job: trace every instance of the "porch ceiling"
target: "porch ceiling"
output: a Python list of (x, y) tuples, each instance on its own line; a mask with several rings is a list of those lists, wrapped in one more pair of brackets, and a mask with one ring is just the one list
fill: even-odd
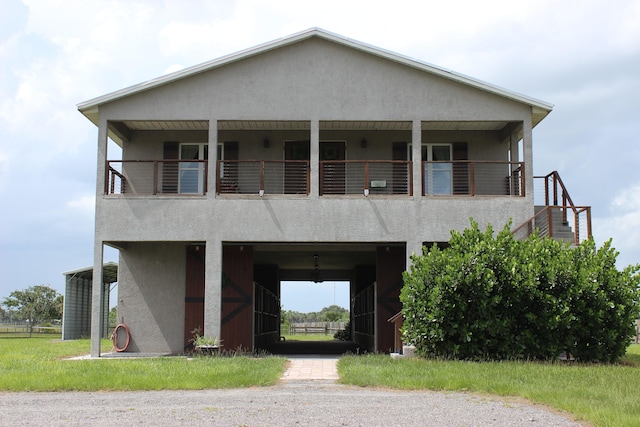
[(318, 254), (318, 264), (321, 269), (336, 270), (350, 269), (359, 264), (375, 264), (376, 245), (370, 244), (355, 244), (351, 245), (341, 244), (337, 245), (325, 244), (258, 244), (253, 246), (254, 250), (254, 263), (259, 264), (278, 264), (281, 269), (313, 269), (315, 265), (314, 255)]
[(278, 265), (281, 280), (308, 281), (312, 278), (316, 263), (315, 255), (317, 255), (318, 277), (322, 280), (351, 280), (354, 267), (360, 265), (376, 265), (376, 244), (362, 244), (261, 244), (253, 245), (254, 251), (253, 256), (255, 264), (269, 264)]

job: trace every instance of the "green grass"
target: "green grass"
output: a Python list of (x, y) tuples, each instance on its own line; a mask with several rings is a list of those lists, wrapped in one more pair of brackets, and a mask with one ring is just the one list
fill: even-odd
[(622, 363), (617, 365), (586, 365), (566, 363), (440, 361), (419, 359), (394, 359), (381, 355), (345, 357), (339, 360), (338, 368), (341, 383), (363, 386), (378, 386), (402, 389), (422, 389), (471, 392), (504, 396), (520, 396), (533, 402), (546, 405), (572, 414), (576, 419), (590, 422), (597, 426), (638, 426), (640, 418), (640, 403), (637, 388), (640, 383), (640, 345), (632, 345)]
[[(163, 357), (159, 358), (66, 360), (70, 357), (89, 354), (90, 340), (62, 341), (46, 338), (9, 338), (0, 340), (0, 390), (15, 391), (59, 391), (78, 390), (83, 391), (116, 390), (207, 389), (274, 385), (284, 372), (286, 359), (274, 357), (255, 358), (246, 356), (228, 357)], [(105, 340), (102, 348), (107, 348), (112, 344)]]
[(333, 341), (334, 339), (333, 334), (326, 334), (328, 335), (320, 334), (300, 334), (292, 335), (284, 334), (285, 339), (288, 341)]

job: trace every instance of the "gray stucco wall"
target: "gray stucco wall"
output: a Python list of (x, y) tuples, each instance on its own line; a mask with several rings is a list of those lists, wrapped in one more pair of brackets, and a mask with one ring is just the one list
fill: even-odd
[(126, 249), (120, 250), (118, 296), (117, 313), (119, 322), (130, 325), (131, 339), (128, 351), (161, 354), (179, 353), (183, 347), (184, 327), (185, 265), (185, 243), (155, 243), (129, 243)]
[(311, 39), (270, 52), (268, 55), (259, 55), (207, 72), (100, 106), (100, 112), (113, 120), (155, 119), (159, 120), (188, 119), (209, 120), (212, 116), (222, 120), (412, 120), (417, 118), (427, 120), (519, 120), (531, 116), (530, 107), (484, 91), (351, 49), (320, 39)]

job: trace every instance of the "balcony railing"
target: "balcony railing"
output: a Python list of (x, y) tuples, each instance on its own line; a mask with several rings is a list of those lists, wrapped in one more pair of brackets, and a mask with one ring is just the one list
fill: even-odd
[(369, 195), (409, 195), (413, 194), (411, 162), (407, 161), (361, 160), (354, 160), (350, 161), (320, 161), (320, 195), (346, 195), (350, 194)]
[(304, 194), (309, 194), (310, 185), (309, 174), (309, 161), (287, 160), (283, 161), (261, 160), (224, 160), (218, 162), (218, 169), (217, 194)]
[[(320, 161), (320, 195), (375, 194), (412, 194), (412, 178), (410, 162), (405, 161)], [(218, 170), (220, 174), (217, 192), (222, 194), (309, 194), (310, 189), (309, 161), (302, 161), (237, 160), (239, 161), (218, 161)]]
[[(172, 194), (201, 195), (207, 192), (208, 163), (204, 160), (118, 160), (107, 162), (105, 194), (151, 195)], [(434, 162), (422, 162), (422, 195), (428, 196), (449, 195), (495, 195), (524, 196), (524, 165), (520, 162), (464, 161)], [(413, 195), (413, 182), (412, 163), (408, 161), (376, 160), (349, 160), (345, 161), (319, 161), (319, 195)], [(218, 177), (216, 187), (217, 194), (293, 194), (308, 195), (310, 191), (310, 162), (305, 160), (222, 160), (217, 162)]]
[(452, 195), (468, 195), (472, 196), (487, 195), (525, 196), (524, 185), (524, 162), (474, 161), (466, 160), (464, 161), (424, 161), (422, 169), (423, 195), (427, 196)]
[(105, 188), (105, 194), (155, 195), (160, 194), (177, 194), (200, 195), (207, 193), (207, 162), (203, 160), (166, 160), (154, 161), (132, 160), (107, 161)]

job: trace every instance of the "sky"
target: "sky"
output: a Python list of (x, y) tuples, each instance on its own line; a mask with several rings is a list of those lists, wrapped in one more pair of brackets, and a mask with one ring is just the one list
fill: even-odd
[[(0, 301), (14, 290), (44, 283), (64, 293), (64, 272), (92, 265), (97, 128), (77, 111), (76, 104), (147, 80), (314, 27), (423, 61), (553, 104), (555, 109), (533, 131), (535, 176), (558, 171), (576, 205), (592, 206), (594, 238), (599, 245), (610, 238), (619, 252), (618, 267), (640, 263), (640, 143), (640, 0), (552, 0), (344, 1), (301, 1), (219, 0), (210, 1), (180, 0), (0, 0)], [(321, 286), (308, 286), (299, 298), (292, 290), (285, 310), (318, 311), (327, 304), (316, 307), (304, 301), (333, 301), (331, 282)], [(115, 252), (108, 252), (105, 261), (116, 261)]]

